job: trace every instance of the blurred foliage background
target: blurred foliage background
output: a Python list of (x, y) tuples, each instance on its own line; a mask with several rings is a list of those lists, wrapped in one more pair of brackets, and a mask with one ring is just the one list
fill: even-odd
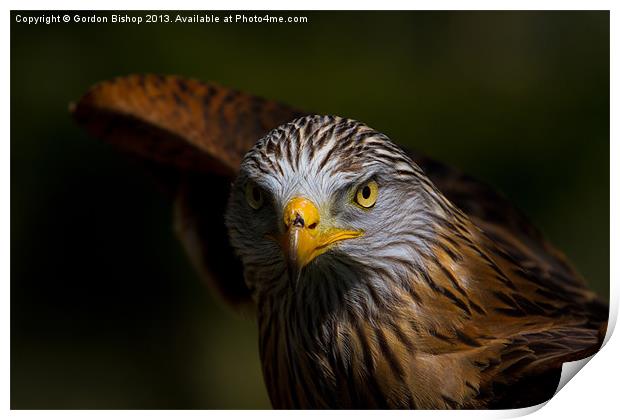
[(172, 232), (170, 205), (139, 167), (104, 143), (89, 137), (70, 121), (67, 106), (97, 81), (131, 73), (148, 72), (182, 75), (210, 80), (307, 109), (359, 119), (402, 143), (448, 162), (497, 187), (513, 200), (572, 261), (601, 295), (609, 296), (609, 16), (608, 12), (332, 12), (294, 13), (309, 16), (308, 24), (168, 24), (164, 25), (76, 24), (27, 25), (14, 22), (16, 15), (35, 16), (40, 12), (12, 12), (11, 35), (11, 405), (13, 409), (66, 408), (156, 409), (161, 408), (269, 408), (258, 361), (257, 334), (253, 320), (233, 314), (213, 299), (192, 270)]

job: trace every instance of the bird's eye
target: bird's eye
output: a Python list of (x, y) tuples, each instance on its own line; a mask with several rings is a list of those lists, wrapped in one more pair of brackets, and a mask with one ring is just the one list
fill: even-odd
[(355, 200), (357, 204), (364, 208), (368, 208), (372, 207), (376, 203), (378, 196), (378, 184), (374, 181), (370, 181), (359, 187), (355, 195)]
[(252, 208), (256, 210), (260, 208), (263, 204), (264, 200), (264, 195), (262, 189), (252, 181), (248, 181), (246, 185), (245, 192), (246, 201)]

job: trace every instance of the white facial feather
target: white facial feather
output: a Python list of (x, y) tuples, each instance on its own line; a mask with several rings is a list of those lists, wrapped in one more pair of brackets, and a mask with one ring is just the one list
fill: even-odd
[[(269, 133), (246, 155), (232, 192), (226, 217), (232, 243), (246, 269), (246, 281), (253, 290), (281, 290), (287, 287), (287, 276), (283, 253), (274, 241), (264, 238), (268, 235), (283, 231), (282, 214), (284, 206), (294, 197), (305, 197), (316, 205), (320, 213), (321, 223), (344, 229), (364, 230), (364, 235), (337, 243), (327, 252), (319, 256), (307, 266), (302, 275), (303, 287), (315, 284), (328, 284), (355, 290), (355, 283), (361, 281), (373, 281), (379, 290), (383, 290), (378, 272), (388, 272), (397, 279), (403, 272), (395, 261), (405, 261), (409, 264), (421, 264), (423, 257), (431, 252), (425, 238), (434, 236), (429, 217), (431, 198), (418, 182), (424, 175), (408, 156), (385, 136), (358, 122), (337, 117), (310, 116), (296, 120)], [(371, 209), (363, 209), (352, 200), (356, 190), (371, 178), (379, 184), (377, 203)], [(260, 186), (268, 198), (263, 208), (254, 211), (244, 200), (244, 186), (250, 180)]]

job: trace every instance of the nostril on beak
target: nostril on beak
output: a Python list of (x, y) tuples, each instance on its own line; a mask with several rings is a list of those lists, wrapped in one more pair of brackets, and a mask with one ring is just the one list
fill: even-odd
[(296, 213), (293, 221), (292, 224), (294, 226), (303, 228), (305, 224), (303, 217), (298, 213)]

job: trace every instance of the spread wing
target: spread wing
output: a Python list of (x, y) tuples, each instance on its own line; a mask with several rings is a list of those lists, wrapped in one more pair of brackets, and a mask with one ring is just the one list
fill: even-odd
[[(102, 82), (92, 87), (72, 108), (74, 119), (90, 133), (143, 160), (170, 188), (175, 204), (175, 227), (197, 269), (228, 303), (242, 304), (249, 302), (249, 293), (242, 279), (240, 263), (234, 258), (222, 220), (231, 181), (235, 176), (242, 158), (255, 142), (272, 129), (305, 113), (288, 106), (214, 84), (173, 76), (133, 75)], [(561, 253), (551, 246), (515, 207), (491, 188), (448, 166), (418, 154), (410, 154), (440, 190), (481, 228), (514, 257), (532, 263), (542, 278), (561, 278), (583, 282)], [(208, 184), (209, 194), (204, 193)]]
[(92, 87), (71, 109), (74, 119), (92, 134), (113, 144), (125, 151), (139, 156), (149, 161), (172, 166), (178, 169), (222, 175), (229, 178), (234, 178), (243, 156), (256, 141), (271, 129), (300, 115), (300, 112), (278, 103), (211, 83), (206, 83), (174, 76), (133, 75), (102, 82)]
[(228, 240), (223, 217), (230, 186), (244, 155), (258, 139), (272, 129), (301, 115), (299, 111), (279, 103), (210, 83), (204, 83), (175, 76), (133, 75), (102, 82), (92, 87), (71, 109), (74, 119), (90, 133), (139, 158), (167, 185), (175, 204), (175, 228), (191, 259), (199, 272), (226, 302), (236, 306), (249, 303), (249, 293), (244, 283), (240, 263), (234, 256)]

